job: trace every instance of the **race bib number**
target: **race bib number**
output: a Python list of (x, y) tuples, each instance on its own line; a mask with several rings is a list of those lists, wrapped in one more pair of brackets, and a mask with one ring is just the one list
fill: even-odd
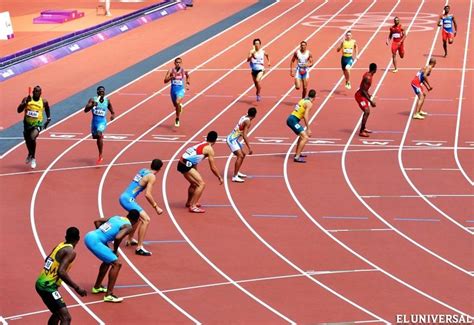
[(179, 86), (183, 85), (183, 80), (178, 80), (174, 79), (176, 80), (172, 80), (172, 84), (175, 85), (179, 85)]
[(360, 104), (363, 108), (364, 107), (366, 106), (366, 102), (365, 101), (361, 101)]
[(55, 300), (58, 300), (62, 298), (59, 292), (58, 291), (54, 291), (53, 293), (52, 291), (52, 295)]
[(44, 269), (49, 271), (54, 262), (51, 257), (48, 257), (45, 262)]
[(98, 228), (104, 233), (106, 233), (108, 231), (112, 228), (110, 224), (107, 222), (103, 224)]
[(444, 26), (446, 28), (451, 28), (452, 26), (452, 24), (450, 23), (445, 23)]
[(351, 48), (345, 48), (344, 50), (343, 48), (343, 53), (350, 54), (351, 54), (353, 53), (353, 49)]
[(37, 111), (28, 110), (27, 112), (26, 110), (26, 115), (29, 117), (38, 118), (39, 116), (39, 112)]
[(301, 125), (297, 123), (297, 124), (294, 125), (294, 128), (298, 130), (301, 128)]
[(142, 180), (143, 176), (142, 176), (139, 174), (138, 174), (134, 177), (133, 181), (137, 182), (138, 183)]
[(401, 34), (399, 33), (395, 33), (391, 36), (393, 36), (393, 38), (401, 38)]
[(106, 116), (106, 111), (101, 109), (97, 109), (95, 108), (94, 107), (93, 112), (94, 115), (103, 117)]

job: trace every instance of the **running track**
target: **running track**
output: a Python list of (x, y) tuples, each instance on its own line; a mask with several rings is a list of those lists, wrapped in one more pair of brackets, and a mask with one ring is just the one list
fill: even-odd
[[(104, 304), (93, 294), (80, 299), (81, 307), (66, 290), (61, 290), (76, 324), (107, 323), (225, 323), (268, 324), (287, 323), (396, 322), (396, 314), (428, 314), (473, 315), (473, 182), (474, 176), (472, 90), (473, 63), (466, 46), (472, 43), (472, 0), (452, 4), (460, 29), (447, 59), (441, 58), (442, 48), (434, 17), (441, 11), (444, 1), (282, 1), (256, 12), (253, 17), (183, 54), (184, 66), (192, 71), (192, 89), (188, 91), (181, 128), (174, 128), (167, 87), (160, 83), (169, 64), (160, 66), (109, 96), (119, 117), (107, 127), (107, 135), (114, 135), (105, 144), (105, 165), (95, 167), (96, 146), (88, 136), (90, 116), (79, 112), (41, 134), (38, 149), (39, 170), (32, 172), (22, 164), (25, 154), (23, 145), (10, 151), (1, 159), (2, 212), (2, 295), (0, 316), (10, 323), (38, 324), (49, 317), (33, 286), (44, 255), (61, 239), (67, 226), (79, 226), (83, 235), (92, 228), (92, 219), (123, 213), (117, 199), (133, 174), (157, 156), (166, 161), (154, 191), (155, 198), (167, 211), (161, 216), (154, 215), (147, 236), (152, 258), (136, 257), (131, 249), (123, 248), (124, 263), (115, 292), (126, 299), (122, 305)], [(208, 213), (192, 216), (184, 207), (187, 183), (176, 171), (176, 160), (186, 147), (202, 139), (210, 129), (225, 137), (242, 114), (253, 104), (259, 109), (250, 134), (255, 154), (247, 157), (242, 170), (251, 176), (243, 185), (228, 182), (234, 163), (224, 142), (215, 145), (219, 170), (227, 172), (226, 183), (220, 187), (204, 162), (200, 170), (208, 184), (202, 200)], [(293, 164), (294, 137), (284, 122), (297, 99), (288, 70), (290, 56), (301, 40), (306, 39), (317, 63), (311, 72), (310, 86), (319, 91), (312, 117), (312, 140), (306, 147), (308, 164)], [(377, 104), (367, 124), (374, 132), (369, 140), (357, 137), (361, 112), (354, 106), (353, 93), (342, 86), (336, 47), (346, 29), (351, 27), (361, 53), (352, 73), (354, 89), (371, 61), (380, 66), (372, 88)], [(439, 58), (430, 80), (435, 90), (428, 95), (425, 108), (430, 114), (425, 121), (412, 121), (413, 96), (409, 83), (418, 68), (424, 65), (431, 54)], [(263, 81), (263, 101), (257, 104), (247, 67), (243, 60), (254, 37), (260, 37), (273, 62)], [(391, 74), (389, 49), (385, 44), (388, 26), (396, 15), (402, 16), (402, 24), (409, 29), (406, 58), (399, 61), (399, 73)], [(71, 274), (82, 287), (91, 288), (99, 263), (81, 244)], [(148, 210), (143, 198), (139, 201)]]

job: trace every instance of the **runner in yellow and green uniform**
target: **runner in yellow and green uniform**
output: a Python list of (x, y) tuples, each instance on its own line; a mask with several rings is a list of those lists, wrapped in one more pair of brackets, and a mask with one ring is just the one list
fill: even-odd
[(38, 278), (35, 285), (36, 290), (52, 314), (47, 324), (70, 324), (71, 318), (65, 303), (58, 290), (63, 281), (75, 290), (81, 296), (86, 296), (87, 294), (85, 290), (81, 288), (69, 277), (68, 272), (71, 267), (76, 255), (74, 248), (80, 239), (80, 235), (79, 230), (75, 227), (69, 227), (66, 232), (65, 241), (57, 245), (50, 254), (46, 257), (44, 265)]
[(352, 39), (352, 35), (351, 31), (347, 31), (345, 35), (345, 39), (341, 43), (337, 49), (337, 52), (340, 52), (342, 49), (341, 66), (344, 74), (345, 80), (345, 86), (347, 89), (351, 89), (350, 76), (350, 70), (354, 62), (354, 58), (357, 58), (357, 47), (356, 40)]
[[(41, 96), (42, 91), (40, 86), (36, 86), (33, 91), (33, 96), (29, 95), (23, 99), (17, 109), (18, 114), (24, 112), (24, 121), (23, 119), (24, 129), (23, 135), (28, 151), (28, 155), (26, 159), (26, 164), (30, 164), (31, 168), (36, 168), (36, 160), (35, 156), (36, 150), (36, 139), (42, 129), (46, 129), (51, 120), (49, 104), (45, 98), (44, 100)], [(43, 112), (46, 112), (47, 120), (43, 125)]]

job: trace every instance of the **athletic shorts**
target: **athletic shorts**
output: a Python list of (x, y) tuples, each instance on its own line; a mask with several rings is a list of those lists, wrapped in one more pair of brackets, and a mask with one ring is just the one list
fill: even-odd
[(183, 88), (175, 89), (171, 89), (170, 96), (171, 94), (171, 98), (174, 104), (178, 99), (183, 98), (184, 98), (185, 92), (184, 86)]
[(353, 57), (348, 57), (342, 56), (341, 59), (341, 66), (342, 70), (350, 70), (354, 62)]
[(98, 258), (103, 262), (109, 264), (115, 262), (118, 258), (108, 246), (102, 242), (94, 231), (90, 231), (92, 232), (87, 233), (84, 239), (85, 244), (90, 251)]
[(41, 289), (36, 285), (35, 284), (35, 288), (39, 296), (40, 296), (44, 303), (47, 307), (53, 314), (57, 314), (61, 308), (65, 308), (67, 306), (66, 305), (62, 297), (58, 291), (52, 291), (54, 292), (46, 291)]
[(122, 207), (127, 211), (129, 212), (134, 209), (138, 211), (139, 212), (143, 211), (143, 209), (140, 205), (136, 203), (135, 198), (132, 197), (126, 193), (123, 193), (119, 198), (119, 202)]
[(295, 116), (293, 115), (289, 115), (287, 119), (287, 124), (293, 132), (297, 135), (304, 131), (304, 127), (298, 123), (301, 121)]
[(263, 70), (253, 70), (252, 68), (251, 72), (252, 76), (256, 78), (262, 71), (263, 73)]
[(24, 128), (24, 132), (25, 134), (30, 132), (36, 129), (39, 133), (42, 129), (42, 126), (38, 125), (31, 125), (27, 123), (24, 122), (23, 124)]
[(359, 89), (355, 94), (354, 97), (359, 106), (362, 111), (365, 111), (365, 109), (370, 108), (370, 103), (368, 99), (362, 95), (362, 94)]
[(448, 32), (443, 29), (442, 30), (442, 37), (443, 41), (453, 40), (454, 38), (454, 33), (452, 32)]
[(184, 174), (188, 172), (193, 168), (194, 168), (194, 165), (189, 161), (184, 160), (180, 160), (177, 165), (177, 169), (180, 173)]
[(304, 68), (296, 67), (295, 76), (296, 79), (308, 79), (309, 77), (309, 68)]
[(413, 83), (411, 83), (411, 86), (413, 90), (416, 95), (423, 94), (423, 87), (420, 85), (416, 85)]
[(233, 153), (237, 151), (242, 149), (242, 144), (239, 140), (239, 138), (231, 139), (228, 136), (226, 139), (226, 142), (230, 149)]
[(91, 124), (91, 134), (94, 135), (94, 136), (104, 132), (107, 126), (107, 122), (105, 121), (93, 121)]
[(404, 55), (404, 42), (397, 42), (393, 41), (391, 47), (392, 54), (396, 54), (398, 50), (399, 55), (402, 56)]

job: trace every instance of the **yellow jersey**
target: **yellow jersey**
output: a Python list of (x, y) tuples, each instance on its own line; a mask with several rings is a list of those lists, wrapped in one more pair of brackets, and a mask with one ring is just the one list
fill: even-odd
[(352, 40), (344, 40), (342, 45), (342, 55), (345, 57), (352, 57), (354, 49), (355, 44), (355, 40), (351, 39)]
[(296, 105), (294, 110), (291, 114), (295, 116), (300, 120), (304, 117), (305, 111), (305, 102), (309, 101), (308, 97), (303, 99), (299, 100), (298, 104)]
[(25, 114), (24, 121), (27, 125), (32, 126), (42, 126), (43, 122), (43, 114), (44, 106), (42, 98), (40, 98), (36, 101), (32, 99), (28, 102), (25, 110)]
[[(61, 286), (62, 282), (58, 275), (59, 266), (60, 262), (56, 260), (56, 255), (63, 247), (73, 247), (73, 245), (68, 243), (63, 242), (58, 244), (55, 248), (45, 260), (44, 266), (36, 282), (36, 286), (40, 289), (51, 292), (57, 291), (57, 289)], [(72, 262), (67, 268), (68, 271), (72, 264)]]

